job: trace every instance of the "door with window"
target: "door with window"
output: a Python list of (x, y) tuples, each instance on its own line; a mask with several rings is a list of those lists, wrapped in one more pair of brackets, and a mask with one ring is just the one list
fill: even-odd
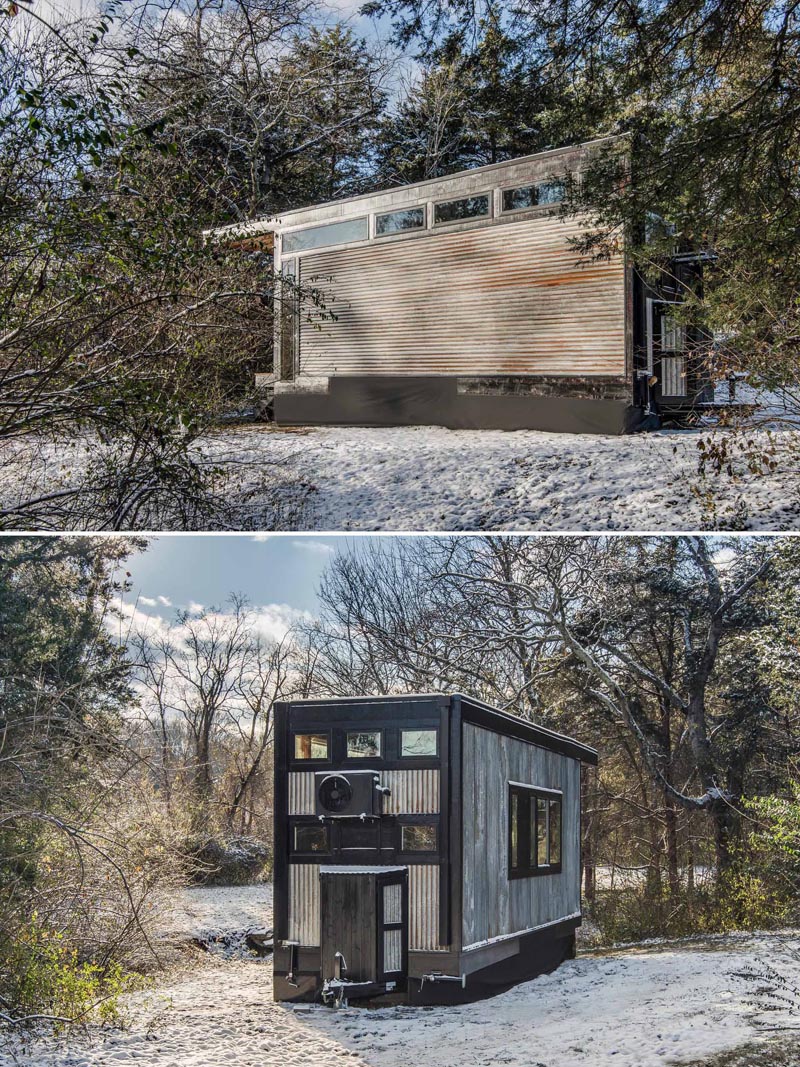
[(647, 299), (647, 345), (648, 373), (657, 377), (656, 399), (667, 401), (671, 399), (685, 398), (688, 394), (687, 383), (687, 328), (678, 313), (681, 302)]
[(373, 868), (321, 867), (320, 872), (320, 917), (322, 980), (338, 977), (352, 983), (376, 983), (399, 989), (404, 986), (408, 964), (408, 871), (406, 867)]

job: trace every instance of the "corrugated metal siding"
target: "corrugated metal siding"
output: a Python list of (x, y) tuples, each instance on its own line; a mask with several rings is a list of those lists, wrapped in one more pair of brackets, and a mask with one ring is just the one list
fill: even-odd
[(288, 788), (288, 815), (301, 815), (314, 814), (315, 807), (314, 800), (314, 772), (290, 772), (288, 776), (289, 781)]
[[(580, 912), (580, 762), (512, 738), (506, 737), (467, 723), (463, 732), (463, 946), (543, 925)], [(509, 780), (563, 791), (562, 873), (508, 880), (508, 784)]]
[(625, 298), (623, 257), (580, 267), (567, 239), (580, 233), (580, 221), (548, 215), (500, 225), (310, 255), (301, 259), (301, 282), (319, 288), (337, 321), (326, 320), (309, 305), (301, 316), (299, 374), (314, 377), (348, 374), (495, 374), (500, 373), (609, 375), (625, 373)]
[(389, 814), (435, 814), (439, 812), (440, 804), (440, 778), (438, 769), (412, 769), (381, 771), (381, 784), (391, 789), (391, 795), (384, 797), (384, 813)]
[(409, 949), (414, 950), (437, 950), (441, 948), (438, 942), (439, 908), (439, 869), (437, 865), (411, 864), (409, 868)]
[(399, 972), (402, 967), (402, 928), (384, 931), (384, 972)]
[(662, 357), (661, 361), (662, 379), (662, 396), (687, 396), (687, 388), (684, 357), (680, 356), (673, 357)]
[(320, 942), (320, 903), (319, 864), (290, 864), (289, 869), (289, 911), (288, 920), (289, 940), (298, 942), (304, 946), (318, 946)]
[(398, 884), (384, 886), (383, 891), (383, 915), (382, 920), (385, 924), (402, 922), (402, 886)]
[[(384, 811), (388, 814), (434, 814), (439, 812), (439, 771), (435, 769), (413, 769), (405, 770), (381, 771), (381, 782), (391, 790), (391, 795), (384, 798)], [(288, 815), (302, 815), (315, 814), (314, 772), (290, 772), (288, 790)]]

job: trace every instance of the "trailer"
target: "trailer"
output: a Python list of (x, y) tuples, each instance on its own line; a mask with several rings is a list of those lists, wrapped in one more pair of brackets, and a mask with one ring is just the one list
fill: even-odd
[(458, 1003), (484, 997), (551, 970), (574, 955), (575, 931), (581, 922), (581, 763), (597, 764), (595, 749), (464, 695), (429, 694), (298, 701), (275, 706), (274, 992), (275, 1000), (349, 1002), (385, 997), (412, 1004)]
[(612, 139), (606, 138), (364, 195), (286, 211), (274, 217), (217, 231), (217, 238), (270, 247), (278, 284), (273, 367), (274, 415), (279, 424), (399, 425), (436, 424), (456, 428), (531, 428), (554, 431), (616, 433), (654, 424), (654, 416), (679, 417), (712, 400), (705, 339), (676, 316), (676, 306), (701, 283), (701, 257), (678, 254), (658, 285), (648, 284), (627, 261), (624, 246), (607, 259), (581, 258), (574, 244), (586, 230), (586, 218), (562, 211), (565, 191)]

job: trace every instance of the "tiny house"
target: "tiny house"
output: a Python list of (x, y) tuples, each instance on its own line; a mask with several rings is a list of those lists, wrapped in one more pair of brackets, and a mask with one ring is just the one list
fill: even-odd
[(454, 1003), (488, 995), (552, 969), (574, 954), (575, 931), (581, 922), (580, 879), (581, 762), (596, 764), (597, 752), (583, 744), (462, 695), (419, 695), (296, 701), (277, 705), (275, 718), (274, 999), (346, 1001), (387, 996), (413, 1004)]
[(649, 414), (680, 415), (712, 399), (704, 360), (694, 355), (698, 339), (673, 314), (685, 290), (698, 285), (699, 259), (678, 256), (658, 287), (648, 286), (626, 259), (624, 248), (607, 260), (582, 260), (573, 243), (584, 232), (586, 220), (560, 211), (568, 176), (577, 181), (605, 139), (537, 154), (387, 190), (285, 212), (273, 218), (218, 232), (224, 239), (270, 246), (278, 279), (287, 279), (275, 318), (274, 415), (279, 424), (437, 424), (457, 428), (532, 428), (555, 431), (615, 433), (637, 428)]

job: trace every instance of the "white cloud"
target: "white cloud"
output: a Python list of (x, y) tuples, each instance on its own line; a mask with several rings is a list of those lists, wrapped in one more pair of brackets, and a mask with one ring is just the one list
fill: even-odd
[(251, 537), (251, 541), (258, 543), (264, 543), (270, 540), (273, 535), (266, 533), (256, 533)]
[(157, 606), (157, 600), (152, 598), (141, 595), (138, 599), (139, 603), (149, 607), (153, 607)]
[(201, 614), (205, 606), (195, 601), (190, 601), (188, 607), (189, 612), (192, 614)]
[(159, 604), (163, 606), (170, 607), (172, 606), (172, 602), (170, 598), (162, 595), (158, 595), (157, 599)]
[(308, 538), (303, 538), (291, 541), (292, 546), (311, 553), (319, 555), (330, 556), (335, 553), (334, 547), (326, 543)]

